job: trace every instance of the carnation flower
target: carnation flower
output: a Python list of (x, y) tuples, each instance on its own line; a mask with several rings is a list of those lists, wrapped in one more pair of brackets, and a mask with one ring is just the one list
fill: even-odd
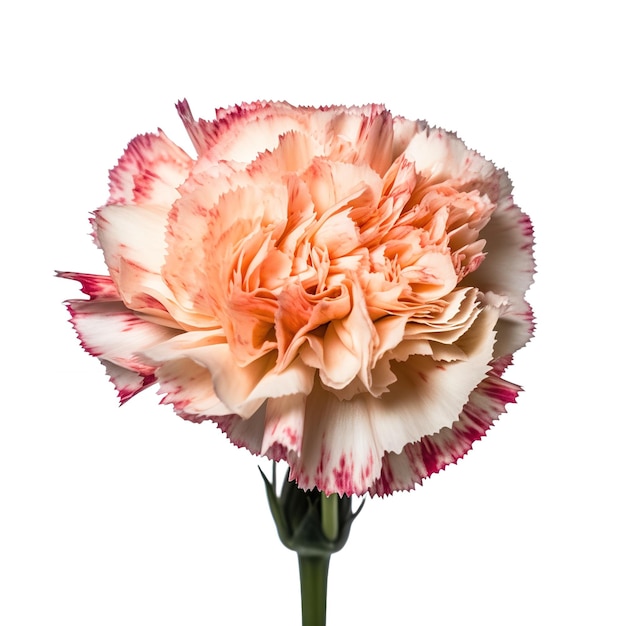
[(215, 121), (195, 120), (185, 100), (177, 108), (198, 156), (193, 158), (160, 132), (135, 137), (110, 175), (110, 198), (93, 218), (94, 238), (103, 253), (109, 274), (100, 276), (65, 272), (60, 275), (80, 281), (87, 299), (67, 303), (83, 347), (102, 361), (123, 402), (154, 383), (180, 416), (195, 422), (213, 420), (237, 446), (290, 465), (290, 476), (301, 488), (341, 494), (386, 494), (410, 488), (465, 454), (515, 398), (520, 388), (501, 378), (513, 355), (532, 335), (533, 316), (524, 296), (534, 274), (531, 221), (514, 203), (509, 176), (449, 132), (393, 115), (382, 106), (308, 108), (261, 101), (216, 111)]

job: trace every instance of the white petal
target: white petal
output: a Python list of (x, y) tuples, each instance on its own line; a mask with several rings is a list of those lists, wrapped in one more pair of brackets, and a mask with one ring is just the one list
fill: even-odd
[(221, 160), (247, 162), (252, 161), (262, 152), (276, 148), (280, 136), (292, 130), (308, 130), (307, 119), (298, 108), (284, 103), (255, 102), (226, 109), (217, 109), (215, 121), (195, 120), (186, 101), (178, 103), (178, 111), (199, 155), (206, 156), (215, 162)]
[(399, 453), (389, 453), (384, 456), (382, 470), (380, 476), (370, 488), (370, 495), (387, 495), (399, 490), (411, 490), (425, 478), (439, 471), (461, 458), (471, 449), (474, 442), (481, 439), (494, 422), (505, 410), (506, 404), (514, 402), (519, 391), (519, 387), (501, 379), (495, 369), (484, 379), (472, 393), (459, 418), (450, 428), (445, 428), (431, 436), (427, 436), (415, 443), (409, 444)]
[(520, 302), (532, 281), (534, 270), (534, 262), (532, 250), (534, 239), (530, 219), (513, 203), (512, 198), (508, 198), (496, 209), (489, 222), (481, 232), (481, 236), (486, 240), (486, 258), (478, 268), (468, 276), (469, 283), (480, 288), (484, 292), (491, 291), (508, 296), (512, 302)]
[(332, 393), (328, 392), (317, 386), (307, 399), (305, 422), (301, 455), (291, 463), (291, 478), (295, 480), (302, 489), (311, 489), (315, 487), (327, 493), (352, 494), (361, 494), (366, 491), (380, 472), (383, 452), (371, 427), (367, 395), (363, 394), (356, 396), (349, 402), (341, 401)]
[(162, 403), (172, 404), (179, 415), (193, 421), (202, 421), (213, 416), (219, 416), (228, 415), (232, 413), (218, 398), (213, 387), (211, 374), (207, 369), (199, 365), (190, 359), (185, 358), (166, 362), (156, 370), (156, 378), (160, 387), (160, 393), (164, 394)]
[(100, 359), (117, 390), (122, 404), (144, 388), (154, 383), (154, 366), (138, 356), (138, 352), (157, 343), (170, 339), (178, 331), (141, 319), (119, 302), (100, 300), (89, 301), (73, 300), (67, 303), (73, 325), (85, 350)]
[(265, 417), (265, 427), (261, 450), (261, 454), (265, 454), (272, 447), (278, 445), (284, 447), (287, 451), (299, 454), (301, 449), (305, 416), (306, 394), (295, 394), (276, 398), (271, 398), (267, 401)]
[(486, 257), (477, 270), (468, 275), (466, 282), (479, 288), (485, 293), (491, 291), (508, 297), (509, 305), (502, 315), (497, 328), (498, 332), (497, 355), (511, 354), (525, 344), (532, 335), (534, 326), (532, 311), (523, 298), (532, 281), (535, 268), (532, 246), (534, 241), (530, 219), (509, 199), (499, 206), (488, 224), (480, 233), (486, 240)]
[(478, 317), (470, 329), (456, 344), (465, 354), (464, 359), (450, 362), (436, 362), (430, 357), (413, 356), (403, 363), (391, 364), (392, 370), (398, 379), (380, 399), (372, 399), (369, 404), (372, 428), (381, 447), (387, 452), (400, 452), (407, 443), (416, 441), (452, 425), (457, 419), (470, 394), (485, 377), (490, 368), (495, 338), (494, 325), (497, 319), (497, 310), (487, 308)]
[(68, 308), (72, 316), (72, 322), (84, 348), (91, 354), (101, 359), (141, 374), (152, 374), (155, 368), (146, 360), (141, 358), (138, 353), (155, 345), (165, 342), (178, 334), (176, 330), (144, 320), (118, 302), (88, 301), (74, 300), (68, 302)]

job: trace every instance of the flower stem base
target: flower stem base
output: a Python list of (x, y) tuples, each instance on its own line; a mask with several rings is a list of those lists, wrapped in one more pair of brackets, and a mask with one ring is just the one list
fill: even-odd
[(302, 626), (326, 626), (327, 584), (330, 556), (309, 556), (298, 554), (301, 594), (302, 620)]
[(301, 589), (302, 626), (326, 626), (327, 584), (330, 556), (344, 547), (348, 538), (351, 524), (360, 512), (364, 503), (353, 513), (350, 496), (327, 495), (316, 490), (305, 492), (285, 475), (282, 488), (279, 495), (276, 482), (276, 467), (273, 463), (271, 482), (261, 471), (271, 512), (281, 541), (285, 546), (298, 554)]

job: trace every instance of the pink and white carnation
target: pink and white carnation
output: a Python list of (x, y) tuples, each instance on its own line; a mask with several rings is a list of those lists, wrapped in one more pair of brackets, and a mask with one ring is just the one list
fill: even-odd
[(408, 489), (463, 456), (516, 397), (520, 388), (501, 378), (513, 355), (532, 335), (533, 315), (524, 297), (534, 272), (531, 220), (514, 204), (509, 176), (448, 132), (393, 115), (382, 106), (308, 108), (281, 103), (256, 102), (217, 111), (215, 121), (195, 120), (185, 100), (177, 108), (198, 156), (190, 156), (161, 132), (135, 137), (110, 175), (110, 198), (93, 219), (95, 241), (102, 251), (109, 274), (103, 276), (64, 272), (60, 275), (80, 281), (88, 300), (72, 300), (67, 304), (83, 347), (102, 361), (123, 402), (153, 383), (181, 417), (196, 422), (212, 419), (238, 447), (290, 464), (290, 476), (302, 488), (342, 494), (385, 494)]

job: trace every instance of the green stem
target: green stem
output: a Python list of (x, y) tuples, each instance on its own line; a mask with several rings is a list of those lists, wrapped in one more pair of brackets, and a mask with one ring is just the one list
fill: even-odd
[(321, 522), (322, 530), (327, 539), (332, 542), (336, 540), (339, 533), (339, 522), (338, 509), (339, 497), (337, 493), (327, 496), (322, 493), (321, 496)]
[(310, 556), (298, 554), (301, 590), (302, 622), (302, 626), (326, 626), (326, 611), (327, 583), (330, 555), (320, 556)]

